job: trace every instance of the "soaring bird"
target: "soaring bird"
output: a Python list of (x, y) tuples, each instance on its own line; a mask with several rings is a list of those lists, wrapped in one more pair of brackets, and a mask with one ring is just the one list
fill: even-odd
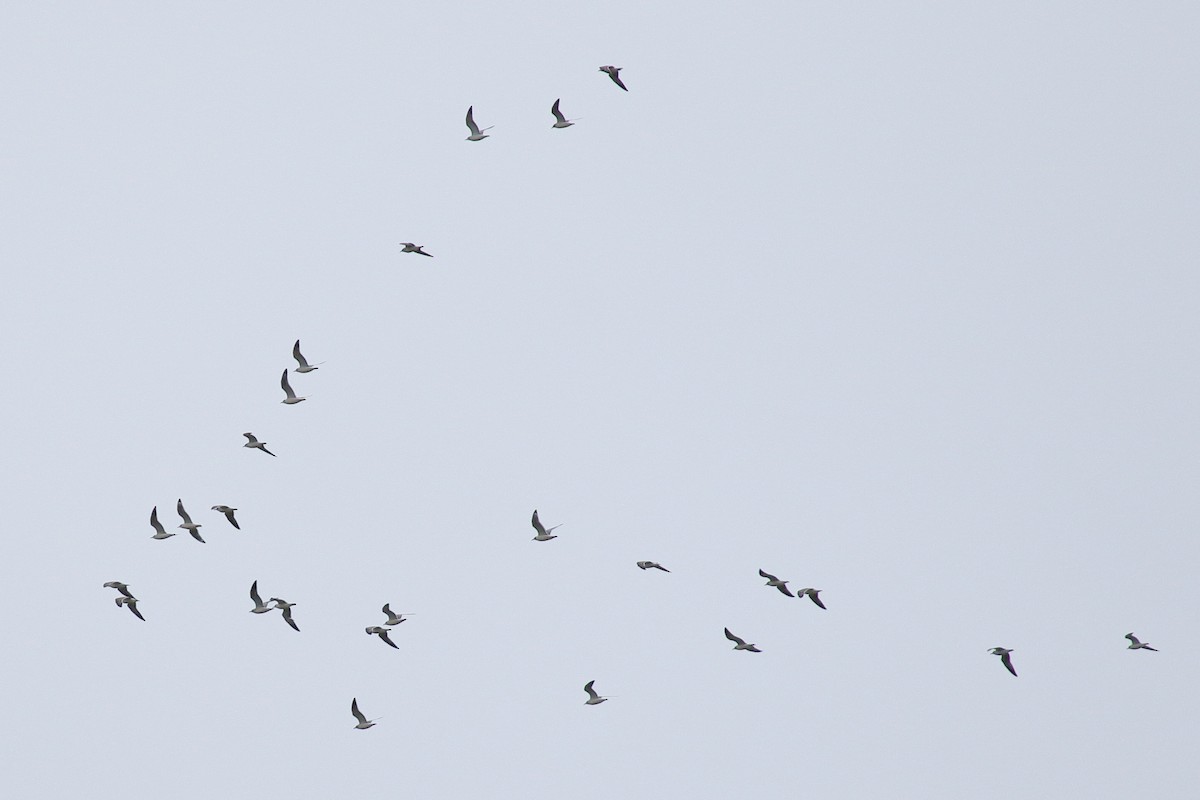
[(1013, 650), (1000, 647), (994, 647), (989, 650), (990, 653), (1000, 656), (1002, 662), (1005, 667), (1014, 677), (1018, 675), (1012, 663), (1010, 655)]
[(187, 530), (198, 542), (205, 543), (205, 540), (199, 535), (199, 529), (203, 525), (194, 523), (183, 507), (181, 499), (177, 499), (177, 512), (184, 522), (177, 527)]
[(793, 593), (787, 588), (788, 581), (782, 581), (775, 576), (764, 572), (763, 570), (759, 569), (759, 575), (767, 579), (766, 586), (771, 586), (775, 587), (784, 594), (789, 597), (794, 597)]
[(488, 130), (495, 126), (490, 126), (481, 130), (474, 121), (473, 114), (473, 105), (468, 110), (466, 117), (466, 124), (470, 131), (470, 135), (467, 138), (468, 141), (480, 141), (483, 139), (488, 138), (488, 134), (482, 132)]
[(572, 126), (575, 122), (572, 120), (567, 120), (560, 111), (560, 99), (556, 99), (551, 109), (551, 113), (555, 117), (556, 121), (552, 126), (554, 128), (564, 128)]
[(264, 603), (257, 589), (257, 580), (255, 580), (250, 589), (250, 596), (255, 605), (250, 613), (260, 614), (269, 612), (275, 608)]
[(423, 245), (418, 245), (408, 242), (399, 243), (403, 246), (402, 253), (415, 253), (429, 257), (434, 257), (423, 250)]
[(639, 568), (643, 570), (647, 570), (653, 568), (669, 573), (670, 571), (657, 562), (651, 561), (638, 561), (636, 563)]
[(135, 598), (128, 590), (128, 585), (119, 581), (110, 581), (103, 584), (104, 588), (114, 588), (127, 598)]
[(268, 602), (276, 602), (275, 608), (282, 610), (282, 615), (286, 623), (296, 631), (299, 632), (300, 630), (292, 617), (291, 608), (297, 604), (291, 603), (281, 599), (272, 597)]
[(306, 374), (319, 368), (315, 365), (310, 365), (302, 354), (300, 348), (300, 341), (298, 338), (294, 345), (292, 353), (294, 359), (298, 362), (298, 366), (294, 372), (302, 374)]
[(223, 505), (214, 505), (212, 509), (225, 515), (225, 516), (232, 526), (240, 530), (240, 526), (236, 520), (234, 514), (238, 509)]
[(390, 603), (383, 605), (382, 611), (388, 618), (384, 625), (389, 626), (395, 626), (405, 621), (403, 613), (399, 614), (393, 613), (390, 609)]
[(297, 397), (288, 380), (288, 370), (286, 369), (282, 372), (281, 383), (281, 388), (285, 391), (286, 397), (280, 403), (291, 405), (297, 404), (307, 399), (304, 397)]
[(355, 727), (357, 729), (364, 730), (370, 728), (375, 724), (375, 720), (367, 720), (365, 716), (360, 711), (357, 705), (356, 697), (352, 701), (351, 712), (358, 722)]
[(382, 640), (394, 649), (398, 649), (398, 647), (389, 637), (389, 628), (380, 626), (370, 626), (365, 629), (368, 635), (373, 634), (378, 635), (381, 640)]
[(536, 508), (533, 512), (531, 524), (536, 529), (536, 534), (533, 541), (547, 541), (558, 537), (550, 533), (562, 524), (556, 525), (547, 530), (540, 521)]
[(136, 605), (138, 601), (135, 598), (127, 596), (120, 596), (115, 598), (115, 602), (118, 607), (124, 605), (136, 616), (143, 621), (146, 621), (142, 614), (138, 611)]
[(270, 455), (275, 456), (275, 454), (266, 448), (266, 443), (260, 441), (250, 432), (246, 432), (242, 435), (248, 439), (249, 441), (242, 447), (258, 449)]
[(819, 607), (822, 609), (826, 609), (826, 607), (819, 597), (819, 594), (822, 590), (810, 588), (805, 588), (797, 593), (797, 597), (802, 597), (806, 595)]
[(157, 514), (157, 507), (154, 506), (150, 518), (150, 523), (156, 532), (152, 537), (154, 539), (163, 539), (172, 537), (177, 534), (166, 532), (162, 524), (159, 522)]
[(734, 650), (746, 650), (752, 652), (762, 652), (754, 643), (748, 644), (741, 638), (731, 633), (729, 629), (725, 627), (724, 632), (726, 638), (735, 643)]
[(608, 65), (599, 67), (599, 71), (607, 73), (614, 83), (622, 89), (628, 91), (618, 73), (624, 68)]
[(596, 705), (606, 701), (608, 698), (600, 696), (593, 689), (594, 680), (591, 680), (585, 684), (584, 691), (588, 694), (588, 698), (585, 702), (586, 705)]
[(1131, 632), (1124, 636), (1131, 642), (1127, 649), (1144, 649), (1157, 652), (1156, 648), (1152, 647), (1147, 643), (1143, 643)]

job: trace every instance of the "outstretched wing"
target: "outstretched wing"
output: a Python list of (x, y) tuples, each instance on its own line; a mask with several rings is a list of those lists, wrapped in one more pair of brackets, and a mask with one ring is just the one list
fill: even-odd
[(739, 637), (731, 633), (729, 629), (725, 627), (724, 631), (725, 637), (736, 644), (744, 646), (745, 645), (745, 641)]
[(1017, 673), (1012, 663), (1010, 653), (1003, 653), (1001, 659), (1003, 664), (1012, 675), (1017, 676)]
[(300, 367), (307, 367), (308, 365), (300, 350), (300, 341), (298, 338), (293, 346), (293, 357), (298, 363)]
[(360, 724), (365, 724), (367, 721), (366, 717), (360, 711), (357, 705), (356, 698), (352, 699), (351, 714), (357, 719)]
[(473, 106), (470, 106), (466, 115), (466, 124), (472, 135), (478, 135), (480, 131), (473, 118)]

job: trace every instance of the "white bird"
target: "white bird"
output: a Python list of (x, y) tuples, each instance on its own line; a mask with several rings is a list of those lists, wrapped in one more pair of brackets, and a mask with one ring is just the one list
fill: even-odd
[(367, 720), (365, 716), (360, 711), (357, 705), (356, 698), (352, 699), (351, 714), (358, 720), (358, 724), (354, 727), (357, 729), (364, 730), (373, 726), (376, 720)]
[(608, 698), (599, 696), (593, 689), (594, 680), (585, 683), (584, 690), (589, 696), (585, 703), (587, 705), (597, 705), (607, 700)]
[(128, 607), (133, 614), (143, 621), (145, 621), (144, 617), (137, 609), (136, 605), (138, 601), (134, 598), (130, 596), (122, 596), (114, 598), (115, 602), (118, 607), (123, 605)]
[(269, 602), (276, 602), (275, 608), (282, 610), (283, 617), (286, 623), (299, 633), (300, 630), (292, 617), (291, 607), (297, 605), (275, 597), (269, 599)]
[(574, 124), (574, 120), (567, 120), (560, 111), (560, 99), (556, 99), (551, 109), (551, 113), (555, 117), (556, 121), (552, 126), (554, 128), (564, 128), (572, 126)]
[(653, 568), (669, 573), (670, 571), (657, 562), (651, 561), (638, 561), (636, 563), (639, 568), (643, 570), (647, 570)]
[(223, 505), (214, 505), (211, 509), (224, 514), (227, 519), (235, 528), (240, 530), (240, 526), (236, 520), (234, 514), (238, 509)]
[(159, 521), (157, 515), (157, 507), (155, 506), (152, 510), (150, 518), (150, 523), (156, 532), (151, 538), (159, 540), (172, 537), (177, 534), (166, 532), (163, 526)]
[(388, 618), (384, 625), (389, 626), (394, 626), (406, 621), (403, 613), (399, 614), (394, 614), (390, 609), (390, 603), (383, 605), (382, 611)]
[(177, 513), (183, 519), (183, 523), (177, 527), (187, 530), (198, 542), (206, 543), (199, 533), (199, 529), (203, 525), (193, 522), (182, 505), (181, 499), (177, 499)]
[(318, 369), (317, 365), (310, 365), (302, 354), (300, 348), (300, 341), (298, 338), (294, 345), (292, 353), (294, 358), (298, 363), (298, 367), (294, 372), (305, 374)]
[(119, 581), (110, 581), (103, 584), (104, 588), (112, 588), (118, 590), (123, 595), (128, 598), (135, 598), (128, 590), (128, 585)]
[(302, 397), (297, 397), (288, 380), (288, 370), (286, 369), (282, 372), (281, 383), (281, 388), (285, 391), (286, 397), (280, 403), (291, 405), (300, 403), (308, 398)]
[(535, 529), (537, 533), (533, 539), (535, 541), (547, 541), (558, 537), (550, 533), (562, 524), (556, 525), (547, 530), (540, 521), (537, 510), (535, 509), (532, 516), (532, 525)]
[(1005, 667), (1014, 677), (1018, 675), (1012, 663), (1010, 654), (1014, 650), (1001, 647), (994, 647), (989, 650), (990, 653), (1000, 656), (1002, 662)]
[(415, 253), (429, 257), (434, 257), (423, 250), (423, 245), (418, 245), (408, 242), (399, 243), (403, 246), (402, 253)]
[(389, 637), (389, 628), (378, 626), (370, 626), (365, 629), (368, 635), (373, 634), (378, 635), (379, 638), (395, 649), (399, 648)]
[(734, 650), (746, 650), (752, 652), (763, 652), (757, 648), (757, 644), (747, 644), (744, 640), (730, 632), (728, 628), (724, 628), (724, 632), (726, 638), (735, 643)]
[(260, 442), (250, 431), (242, 434), (249, 440), (242, 447), (258, 449), (270, 455), (275, 456), (275, 454), (267, 449), (265, 442)]
[(495, 126), (490, 126), (481, 130), (474, 121), (473, 114), (473, 105), (468, 110), (466, 117), (466, 124), (470, 131), (470, 135), (467, 138), (468, 141), (480, 141), (483, 139), (488, 138), (488, 134), (483, 133), (483, 131), (489, 130)]
[(771, 586), (775, 587), (784, 594), (789, 597), (794, 597), (793, 593), (787, 588), (788, 581), (781, 581), (775, 576), (764, 572), (763, 570), (759, 569), (758, 574), (762, 577), (767, 578), (767, 582), (766, 586)]
[(810, 588), (805, 588), (797, 593), (797, 597), (802, 597), (806, 595), (819, 607), (822, 609), (826, 609), (826, 607), (819, 597), (819, 594), (822, 590)]
[(262, 614), (273, 610), (275, 608), (264, 603), (257, 589), (257, 580), (255, 580), (250, 589), (250, 596), (256, 606), (249, 613)]
[(1124, 636), (1131, 642), (1127, 649), (1144, 649), (1157, 652), (1156, 648), (1152, 647), (1147, 643), (1143, 643), (1131, 632)]
[(599, 71), (607, 73), (614, 83), (627, 92), (628, 90), (624, 84), (619, 76), (619, 72), (624, 68), (608, 65), (599, 67)]

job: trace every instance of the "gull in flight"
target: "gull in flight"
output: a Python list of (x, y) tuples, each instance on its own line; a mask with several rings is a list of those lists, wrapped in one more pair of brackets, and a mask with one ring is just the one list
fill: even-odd
[(657, 562), (651, 561), (636, 561), (638, 567), (643, 570), (647, 570), (653, 568), (669, 573), (670, 571)]
[(292, 353), (294, 358), (298, 363), (298, 367), (294, 372), (305, 374), (318, 369), (318, 366), (310, 365), (302, 354), (300, 348), (300, 341), (298, 338), (294, 345)]
[(389, 626), (394, 626), (406, 621), (403, 613), (399, 614), (394, 614), (390, 609), (390, 603), (383, 605), (382, 611), (388, 618), (384, 625)]
[(1144, 649), (1157, 652), (1156, 648), (1152, 647), (1147, 643), (1143, 643), (1131, 632), (1124, 636), (1131, 642), (1127, 649)]
[(822, 609), (826, 609), (826, 607), (819, 597), (819, 594), (822, 590), (810, 588), (805, 588), (797, 593), (797, 597), (802, 597), (806, 595), (819, 607)]
[(752, 652), (761, 652), (755, 643), (747, 644), (744, 640), (730, 632), (728, 628), (724, 628), (724, 632), (726, 638), (735, 643), (734, 650), (746, 650)]
[[(365, 730), (373, 725), (376, 721), (367, 719), (366, 715), (359, 711), (359, 698), (350, 699), (350, 714), (353, 714), (355, 719), (359, 721), (354, 728), (360, 730)], [(376, 717), (377, 720), (383, 717)]]
[(418, 245), (408, 242), (399, 243), (403, 246), (402, 253), (415, 253), (429, 257), (434, 257), (423, 250), (423, 245)]
[(183, 507), (181, 499), (177, 499), (177, 512), (184, 522), (177, 527), (187, 530), (198, 542), (205, 543), (205, 540), (199, 535), (199, 529), (203, 525), (194, 523)]
[(586, 705), (597, 705), (607, 700), (608, 698), (600, 696), (593, 690), (594, 679), (585, 684), (584, 691), (588, 694), (588, 698), (585, 702)]
[(556, 120), (552, 127), (555, 128), (564, 128), (572, 126), (574, 124), (574, 120), (567, 120), (560, 111), (560, 99), (556, 99), (552, 107), (551, 112)]
[(159, 521), (157, 515), (157, 507), (155, 506), (152, 510), (150, 518), (150, 523), (156, 532), (152, 537), (154, 539), (162, 539), (169, 538), (175, 535), (174, 533), (167, 533), (162, 525)]
[(275, 456), (275, 454), (268, 450), (265, 442), (260, 442), (250, 431), (242, 434), (249, 440), (242, 447), (258, 449), (270, 455)]
[(110, 581), (103, 584), (104, 588), (112, 588), (118, 590), (123, 595), (128, 598), (135, 599), (133, 595), (128, 590), (128, 585), (119, 581)]
[(764, 572), (763, 570), (759, 569), (759, 575), (767, 579), (766, 586), (772, 586), (778, 588), (780, 592), (789, 597), (796, 597), (787, 587), (788, 581), (781, 581), (775, 576)]
[(275, 597), (269, 599), (269, 602), (276, 602), (275, 608), (282, 610), (282, 614), (284, 619), (288, 625), (298, 632), (301, 631), (292, 617), (291, 607), (297, 605)]
[(1002, 662), (1005, 667), (1013, 676), (1017, 676), (1017, 672), (1013, 666), (1010, 655), (1013, 650), (1000, 647), (994, 647), (989, 650), (990, 653), (1000, 656)]
[(547, 541), (557, 537), (556, 535), (552, 535), (552, 531), (561, 526), (561, 524), (546, 529), (540, 521), (536, 508), (533, 513), (531, 523), (537, 532), (533, 540), (536, 541)]
[(486, 128), (480, 129), (475, 122), (473, 116), (473, 105), (468, 110), (466, 117), (466, 124), (470, 131), (470, 135), (467, 138), (468, 141), (480, 141), (483, 139), (488, 138), (488, 134), (482, 132), (488, 130), (495, 126), (490, 126)]
[(389, 628), (378, 626), (370, 626), (365, 629), (367, 634), (376, 634), (381, 639), (394, 649), (398, 649), (398, 647), (389, 637)]
[(238, 509), (223, 505), (214, 505), (212, 509), (225, 515), (225, 516), (232, 526), (240, 530), (240, 526), (236, 520), (234, 514)]
[(128, 607), (133, 614), (143, 621), (146, 621), (142, 614), (138, 611), (136, 605), (138, 601), (134, 598), (130, 596), (121, 596), (115, 598), (115, 602), (118, 607), (123, 605)]
[(285, 391), (286, 397), (281, 403), (290, 405), (297, 404), (307, 399), (304, 397), (297, 397), (288, 380), (288, 370), (286, 369), (282, 372), (281, 383), (281, 388)]
[(628, 91), (627, 87), (624, 84), (619, 76), (619, 72), (624, 68), (608, 65), (599, 67), (599, 71), (607, 73), (614, 83), (622, 89)]
[(250, 589), (250, 596), (255, 604), (255, 608), (251, 609), (250, 613), (260, 614), (269, 612), (275, 608), (264, 603), (257, 589), (257, 580), (255, 580)]

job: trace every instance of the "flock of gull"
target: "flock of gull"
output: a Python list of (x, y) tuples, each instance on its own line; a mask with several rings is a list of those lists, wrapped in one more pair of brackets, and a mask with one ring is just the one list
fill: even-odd
[[(279, 610), (286, 624), (297, 632), (301, 631), (291, 611), (296, 604), (277, 597), (262, 600), (256, 579), (250, 587), (249, 596), (253, 603), (250, 613), (260, 615)], [(818, 589), (806, 588), (793, 592), (788, 586), (789, 582), (759, 569), (759, 576), (766, 579), (766, 585), (791, 598), (809, 598), (819, 609), (826, 610)], [(400, 649), (389, 636), (397, 626), (406, 621), (404, 613), (396, 614), (386, 602), (381, 609), (387, 619), (381, 624), (366, 626), (365, 633), (376, 636), (391, 648)], [(113, 580), (102, 585), (117, 591), (116, 606), (125, 607), (141, 621), (146, 619), (138, 608), (138, 599), (130, 592), (128, 583)], [(178, 528), (187, 531), (197, 542), (206, 543), (200, 534), (201, 524), (193, 521), (179, 498), (175, 509), (182, 521)], [(533, 541), (546, 542), (559, 537), (553, 533), (561, 524), (547, 528), (541, 521), (537, 509), (532, 512), (531, 524), (535, 531)], [(490, 136), (486, 132), (495, 126), (481, 128), (476, 124), (472, 105), (466, 113), (466, 124), (470, 132), (467, 141), (480, 141)], [(281, 403), (294, 406), (308, 399), (296, 394), (288, 378), (289, 370), (284, 368), (280, 383), (285, 396)], [(296, 340), (291, 353), (297, 364), (294, 374), (308, 374), (318, 369), (318, 365), (310, 365), (300, 350), (300, 340)], [(177, 535), (164, 529), (155, 506), (150, 513), (150, 524), (154, 531), (151, 539), (164, 540)], [(763, 652), (756, 643), (748, 643), (725, 627), (723, 636), (734, 643), (734, 651)], [(987, 651), (1000, 657), (1003, 667), (1014, 676), (1018, 676), (1011, 657), (1014, 649), (997, 646)], [(352, 698), (351, 713), (357, 722), (354, 729), (365, 730), (374, 726), (377, 720), (368, 720), (358, 707), (357, 698)], [(556, 99), (550, 109), (555, 121), (551, 127), (559, 129), (572, 126), (576, 121), (567, 119), (560, 111), (560, 99)], [(235, 516), (236, 508), (218, 503), (210, 508), (223, 515), (234, 529), (242, 529)], [(591, 679), (582, 687), (587, 696), (586, 705), (598, 705), (610, 699), (598, 694), (593, 688), (595, 681)], [(247, 440), (243, 447), (260, 450), (268, 455), (275, 456), (251, 431), (242, 434)], [(622, 90), (628, 91), (619, 74), (622, 68), (608, 65), (599, 68)], [(1158, 651), (1130, 632), (1124, 636), (1130, 643), (1127, 649)], [(420, 244), (401, 242), (402, 252), (432, 257)], [(652, 569), (671, 573), (659, 562), (643, 560), (635, 563), (643, 571)]]

